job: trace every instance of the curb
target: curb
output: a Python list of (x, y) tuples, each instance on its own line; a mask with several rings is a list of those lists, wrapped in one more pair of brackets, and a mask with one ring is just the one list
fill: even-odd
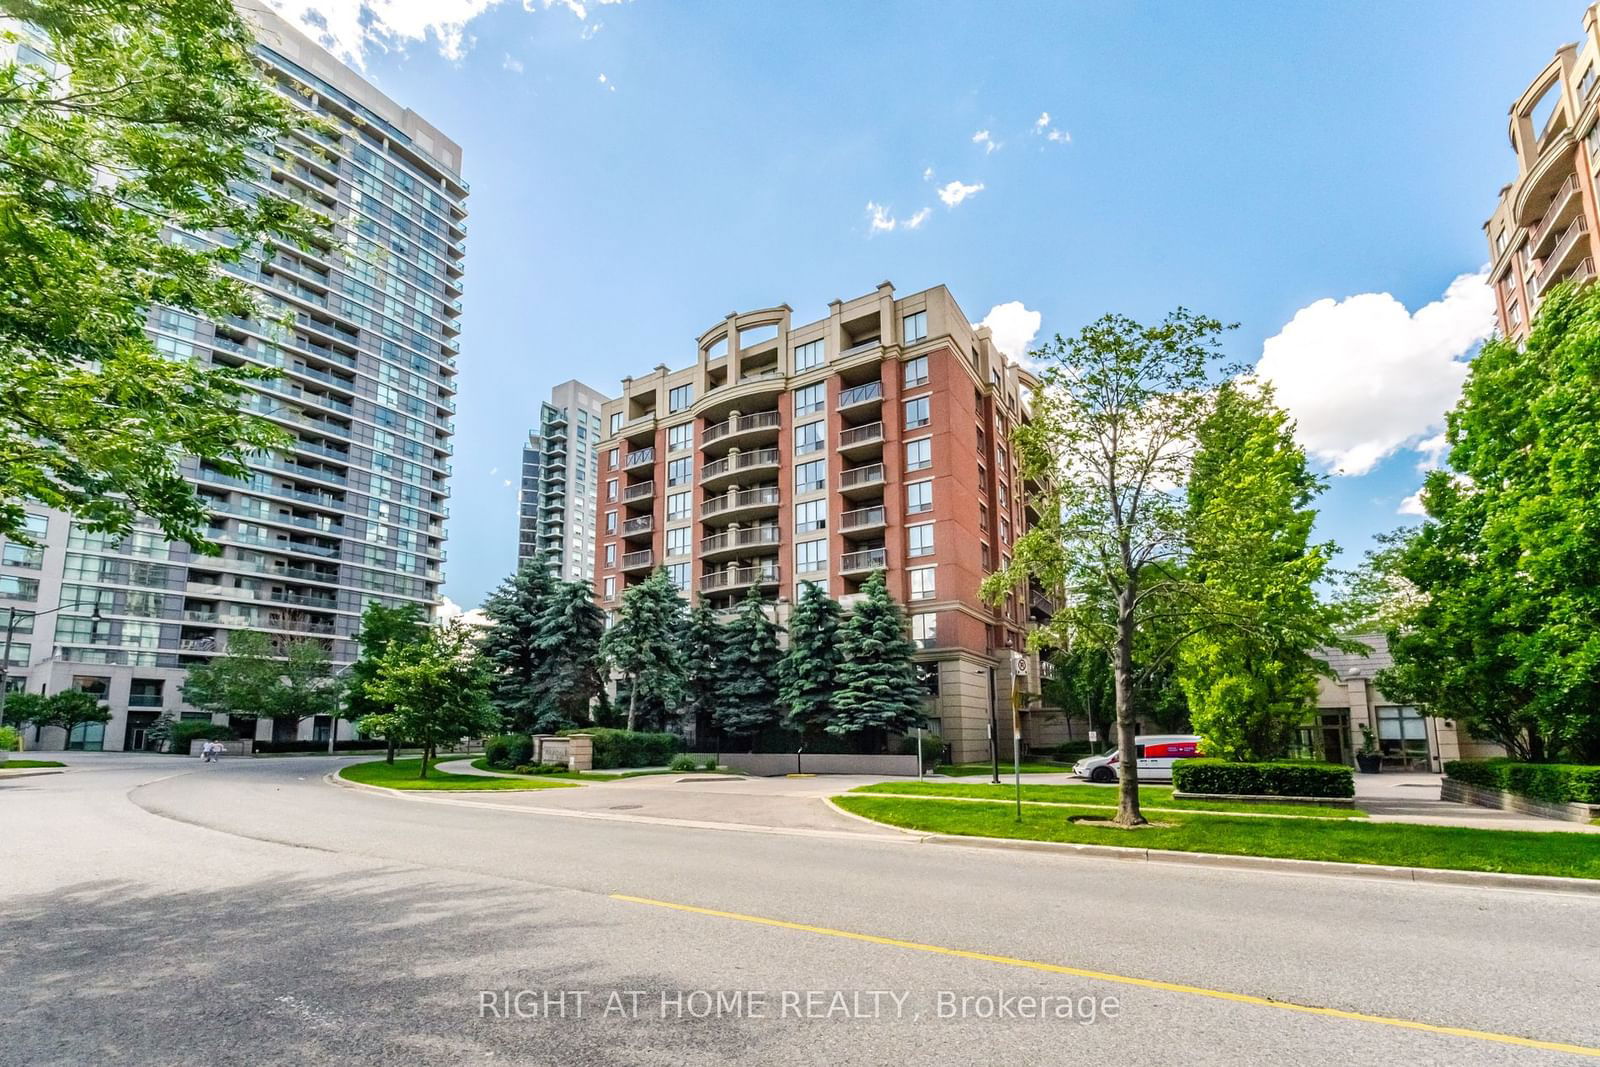
[(0, 766), (0, 782), (36, 776), (60, 774), (65, 772), (66, 768), (23, 768), (12, 771), (6, 771)]
[(920, 832), (876, 821), (849, 811), (836, 804), (833, 798), (824, 796), (819, 798), (825, 805), (835, 813), (848, 819), (854, 820), (873, 827), (878, 830), (888, 829), (900, 834), (909, 836), (919, 841), (927, 840), (927, 835)]
[(918, 839), (922, 844), (1036, 852), (1226, 870), (1249, 870), (1276, 873), (1323, 875), (1359, 879), (1481, 888), (1548, 891), (1600, 897), (1600, 880), (1427, 868), (1403, 867), (1269, 857), (1247, 856), (1101, 845), (926, 834)]

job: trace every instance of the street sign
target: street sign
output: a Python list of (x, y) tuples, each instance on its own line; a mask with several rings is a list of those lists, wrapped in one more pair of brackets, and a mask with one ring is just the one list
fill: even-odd
[(1020, 676), (1026, 676), (1029, 670), (1027, 657), (1020, 654), (1013, 654), (1013, 674)]
[(1091, 743), (1097, 743), (1099, 739), (1097, 731), (1091, 729), (1088, 733), (1088, 741)]

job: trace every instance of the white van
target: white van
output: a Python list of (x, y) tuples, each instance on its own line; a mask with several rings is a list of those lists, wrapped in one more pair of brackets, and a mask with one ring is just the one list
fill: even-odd
[[(1141, 781), (1171, 781), (1174, 760), (1197, 758), (1200, 739), (1199, 735), (1141, 735), (1135, 738), (1137, 779)], [(1108, 783), (1119, 780), (1120, 754), (1116, 749), (1106, 754), (1083, 758), (1073, 766), (1073, 773), (1091, 782)]]

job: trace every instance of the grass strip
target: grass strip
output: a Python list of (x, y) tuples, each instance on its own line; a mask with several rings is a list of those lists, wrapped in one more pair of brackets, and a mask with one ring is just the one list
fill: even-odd
[(58, 768), (66, 767), (64, 763), (58, 761), (22, 759), (11, 758), (0, 764), (0, 770)]
[[(1141, 803), (1152, 807), (1185, 811), (1266, 815), (1283, 815), (1337, 819), (1364, 818), (1366, 813), (1356, 809), (1310, 804), (1276, 804), (1267, 802), (1216, 801), (1175, 798), (1171, 786), (1140, 786)], [(995, 800), (1014, 798), (1014, 785), (1008, 781), (997, 787), (990, 783), (886, 782), (856, 788), (851, 792), (860, 793)], [(1117, 804), (1117, 788), (1088, 785), (1031, 785), (1024, 782), (1021, 793), (1025, 802), (1081, 804), (1098, 808), (1114, 809)]]
[(848, 794), (834, 799), (846, 811), (894, 826), (935, 834), (1106, 845), (1162, 850), (1595, 879), (1600, 877), (1600, 836), (1567, 832), (1516, 831), (1345, 820), (1234, 818), (1163, 812), (1158, 821), (1164, 824), (1130, 830), (1072, 820), (1065, 815), (1039, 808), (1024, 808), (1022, 822), (1016, 822), (1013, 809), (1002, 803), (978, 804), (895, 796)]
[(419, 778), (421, 758), (398, 759), (391, 765), (382, 760), (352, 764), (338, 772), (342, 778), (353, 782), (401, 790), (486, 791), (524, 790), (575, 787), (569, 782), (547, 780), (551, 776), (504, 778), (496, 778), (439, 772), (430, 764), (428, 778)]

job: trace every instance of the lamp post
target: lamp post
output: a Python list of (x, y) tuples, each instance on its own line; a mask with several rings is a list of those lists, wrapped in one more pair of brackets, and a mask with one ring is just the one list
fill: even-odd
[[(41, 616), (52, 614), (68, 608), (82, 608), (84, 604), (75, 602), (40, 611), (19, 612), (14, 606), (7, 606), (3, 649), (0, 649), (0, 725), (4, 725), (4, 713), (8, 687), (12, 644), (17, 624), (23, 618), (35, 619)], [(98, 604), (93, 604), (91, 615), (91, 644), (102, 617)]]
[[(334, 755), (337, 730), (337, 724), (340, 720), (340, 714), (343, 704), (343, 694), (336, 691), (334, 713), (331, 720), (328, 750), (329, 755)], [(355, 666), (354, 661), (333, 673), (332, 677), (335, 681), (347, 673)]]

